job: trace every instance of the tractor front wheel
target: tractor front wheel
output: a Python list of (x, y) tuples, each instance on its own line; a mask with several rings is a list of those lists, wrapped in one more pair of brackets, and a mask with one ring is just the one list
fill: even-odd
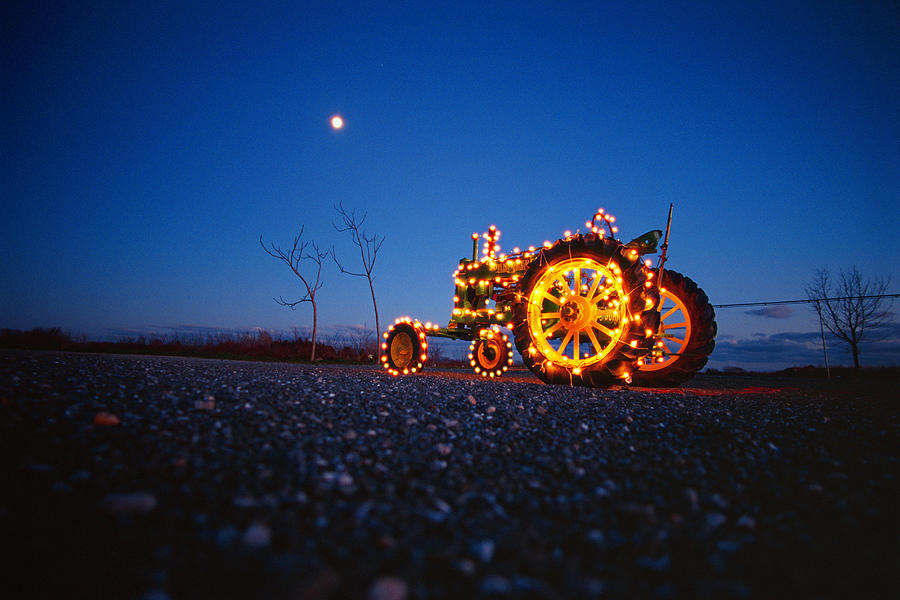
[(384, 335), (384, 342), (382, 342), (382, 354), (381, 359), (383, 367), (393, 375), (404, 375), (415, 373), (423, 368), (427, 360), (427, 344), (424, 326), (416, 321), (400, 321), (391, 327)]
[(480, 332), (480, 337), (471, 343), (469, 350), (470, 365), (474, 368), (475, 373), (485, 377), (500, 377), (513, 363), (512, 344), (507, 336), (499, 331), (488, 330)]

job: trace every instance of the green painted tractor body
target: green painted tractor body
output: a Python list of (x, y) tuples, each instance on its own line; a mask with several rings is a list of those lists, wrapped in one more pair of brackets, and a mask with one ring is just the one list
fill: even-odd
[[(624, 382), (648, 386), (672, 386), (689, 379), (704, 365), (713, 348), (716, 329), (714, 313), (705, 294), (688, 277), (663, 268), (667, 243), (663, 243), (660, 264), (654, 269), (644, 256), (656, 253), (663, 232), (655, 229), (625, 244), (615, 239), (614, 218), (600, 209), (587, 224), (587, 233), (568, 233), (554, 243), (500, 255), (497, 243), (500, 234), (493, 225), (484, 235), (472, 234), (473, 257), (461, 259), (455, 274), (454, 306), (448, 326), (442, 327), (405, 317), (400, 319), (383, 335), (381, 360), (384, 368), (396, 376), (418, 373), (428, 362), (428, 336), (470, 341), (469, 361), (476, 373), (490, 378), (502, 376), (513, 364), (512, 342), (504, 329), (511, 331), (524, 364), (544, 382), (573, 385), (604, 386)], [(478, 253), (478, 240), (483, 240), (483, 251)]]

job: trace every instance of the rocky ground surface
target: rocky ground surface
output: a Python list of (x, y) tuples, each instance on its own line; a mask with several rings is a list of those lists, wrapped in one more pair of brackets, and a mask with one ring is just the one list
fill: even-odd
[(397, 380), (375, 369), (173, 358), (0, 351), (0, 525), (4, 598), (279, 598), (302, 599), (705, 597), (895, 597), (900, 559), (900, 403), (895, 393), (770, 380), (698, 378), (685, 390), (589, 389), (542, 385), (525, 372), (500, 381), (484, 381), (461, 373), (437, 372)]

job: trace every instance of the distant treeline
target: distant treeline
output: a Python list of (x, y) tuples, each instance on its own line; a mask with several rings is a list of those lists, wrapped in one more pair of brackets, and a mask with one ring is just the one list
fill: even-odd
[[(194, 356), (220, 358), (309, 362), (311, 340), (299, 337), (292, 339), (277, 339), (264, 330), (239, 334), (230, 334), (151, 336), (139, 336), (111, 341), (90, 341), (85, 338), (78, 339), (58, 328), (38, 328), (27, 331), (0, 329), (0, 347), (14, 349), (50, 350), (84, 352)], [(373, 363), (374, 341), (360, 342), (350, 342), (343, 345), (326, 342), (317, 341), (315, 355), (325, 361), (357, 363)]]
[[(189, 356), (230, 359), (308, 362), (312, 341), (298, 334), (292, 339), (277, 338), (264, 330), (242, 333), (189, 334), (161, 336), (155, 335), (121, 338), (115, 341), (90, 341), (84, 337), (78, 338), (58, 328), (37, 328), (27, 331), (0, 328), (0, 348), (84, 352)], [(316, 350), (317, 360), (362, 364), (374, 362), (375, 349), (373, 337), (360, 337), (343, 342), (335, 337), (317, 341)], [(823, 366), (810, 366), (787, 368), (773, 373), (779, 376), (822, 379), (827, 375)], [(865, 378), (896, 381), (900, 378), (900, 366), (863, 368)], [(468, 366), (464, 361), (443, 355), (439, 346), (429, 344), (429, 361), (433, 364), (449, 366)], [(747, 371), (738, 367), (729, 367), (721, 371), (710, 367), (704, 372), (710, 375), (749, 376), (760, 372)], [(850, 367), (831, 367), (831, 378), (854, 378), (860, 376)]]
[[(831, 366), (830, 371), (831, 377), (835, 379), (857, 379), (862, 376), (869, 380), (900, 381), (900, 367), (894, 366), (864, 367), (858, 373), (853, 367), (839, 366)], [(792, 367), (776, 371), (769, 371), (765, 373), (791, 378), (825, 379), (827, 375), (825, 367), (808, 365), (801, 367)], [(703, 372), (708, 375), (737, 376), (751, 376), (759, 374), (759, 372), (748, 371), (737, 367), (728, 367), (721, 370), (709, 368)]]

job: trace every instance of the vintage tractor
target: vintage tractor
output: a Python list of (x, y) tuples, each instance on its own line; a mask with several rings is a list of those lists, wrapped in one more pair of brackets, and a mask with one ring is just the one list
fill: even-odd
[[(643, 386), (675, 386), (689, 379), (704, 366), (715, 345), (716, 325), (714, 312), (705, 293), (690, 278), (664, 268), (672, 213), (671, 207), (657, 267), (644, 255), (655, 254), (663, 232), (655, 229), (625, 244), (616, 239), (615, 219), (601, 208), (586, 225), (587, 233), (567, 232), (557, 242), (504, 254), (499, 252), (499, 231), (492, 225), (486, 234), (473, 234), (473, 258), (461, 259), (454, 275), (456, 287), (452, 315), (447, 328), (402, 317), (383, 335), (381, 362), (392, 375), (406, 375), (418, 372), (427, 364), (429, 336), (471, 341), (469, 360), (477, 374), (492, 378), (501, 376), (513, 363), (512, 343), (503, 329), (511, 330), (524, 364), (546, 383), (602, 387), (622, 382)], [(479, 257), (479, 238), (485, 243)]]

